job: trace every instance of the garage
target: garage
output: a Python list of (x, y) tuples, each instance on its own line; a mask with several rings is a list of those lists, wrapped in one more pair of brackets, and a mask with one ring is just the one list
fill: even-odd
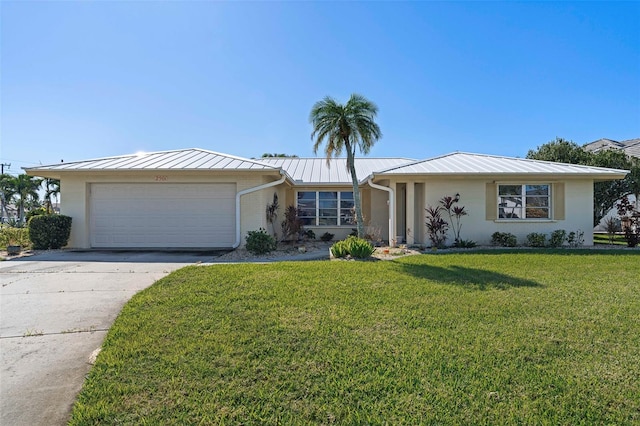
[(233, 245), (235, 238), (235, 205), (236, 183), (95, 183), (90, 185), (90, 243), (92, 248), (228, 248)]

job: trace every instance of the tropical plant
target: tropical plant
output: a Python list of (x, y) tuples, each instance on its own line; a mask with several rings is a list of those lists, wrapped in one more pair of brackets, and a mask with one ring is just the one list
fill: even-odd
[(332, 157), (340, 155), (344, 149), (347, 154), (347, 167), (352, 179), (354, 202), (356, 217), (357, 232), (359, 237), (364, 237), (364, 223), (362, 211), (360, 194), (358, 188), (358, 180), (355, 169), (355, 160), (356, 149), (366, 155), (375, 143), (382, 135), (379, 127), (375, 120), (378, 110), (376, 105), (359, 94), (352, 94), (346, 104), (342, 105), (332, 98), (328, 96), (314, 104), (310, 113), (309, 119), (313, 126), (311, 138), (315, 140), (313, 148), (315, 154), (323, 143), (328, 166)]
[(38, 190), (41, 186), (42, 180), (22, 173), (13, 179), (13, 183), (17, 199), (18, 217), (18, 223), (23, 224), (24, 222), (25, 206), (27, 206), (29, 201), (32, 200), (38, 201), (39, 197)]
[(429, 237), (428, 237), (432, 244), (432, 247), (440, 248), (444, 247), (447, 237), (447, 233), (449, 226), (447, 222), (442, 217), (442, 212), (443, 208), (440, 206), (428, 206), (426, 209), (426, 224)]
[(55, 198), (57, 203), (58, 196), (60, 193), (60, 181), (57, 179), (46, 178), (43, 183), (45, 190), (44, 198), (45, 204), (45, 208), (47, 213), (53, 213), (53, 207), (52, 198)]
[(454, 234), (454, 240), (456, 244), (460, 239), (460, 234), (462, 225), (461, 220), (462, 216), (466, 216), (468, 214), (465, 210), (465, 206), (456, 206), (459, 200), (459, 193), (454, 197), (448, 196), (444, 196), (439, 202), (447, 213), (449, 220), (449, 224), (453, 230)]
[(349, 256), (359, 259), (364, 259), (370, 257), (375, 250), (374, 246), (367, 240), (354, 236), (350, 236), (344, 240), (336, 242), (330, 249), (333, 256), (337, 258), (341, 258)]
[(272, 229), (274, 238), (278, 239), (275, 227), (275, 223), (277, 219), (279, 206), (279, 202), (277, 193), (274, 193), (272, 203), (268, 203), (266, 207), (266, 216), (267, 222), (271, 224)]
[(14, 181), (14, 177), (8, 174), (2, 174), (0, 177), (0, 217), (8, 217), (7, 205), (11, 203), (16, 193), (15, 188)]
[(301, 238), (302, 234), (304, 231), (304, 225), (302, 220), (300, 217), (300, 210), (294, 206), (292, 204), (286, 208), (285, 213), (285, 220), (281, 223), (283, 236), (283, 241), (292, 240), (294, 237), (296, 241)]
[(629, 247), (634, 247), (638, 245), (640, 241), (640, 212), (636, 211), (634, 204), (630, 203), (627, 196), (624, 196), (618, 204), (617, 202), (617, 210), (622, 222), (622, 226), (625, 239)]

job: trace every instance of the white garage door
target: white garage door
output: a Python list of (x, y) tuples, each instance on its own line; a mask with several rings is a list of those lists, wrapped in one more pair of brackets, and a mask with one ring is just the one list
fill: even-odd
[(90, 231), (92, 248), (228, 248), (233, 245), (235, 238), (235, 199), (236, 187), (235, 183), (213, 184), (174, 184), (159, 183), (155, 184), (92, 184), (90, 198)]

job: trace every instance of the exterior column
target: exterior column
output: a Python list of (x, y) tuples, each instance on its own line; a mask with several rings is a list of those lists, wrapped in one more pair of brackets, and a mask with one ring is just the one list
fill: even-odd
[(406, 215), (406, 244), (411, 245), (415, 243), (416, 228), (415, 217), (415, 185), (413, 181), (408, 181), (406, 184), (406, 205), (405, 209)]
[[(389, 237), (389, 246), (394, 246), (398, 243), (395, 241), (397, 233), (397, 204), (394, 207), (394, 213), (393, 217), (391, 221), (391, 226), (393, 233)], [(390, 181), (388, 187), (392, 189), (392, 195), (395, 199), (396, 196), (396, 181)], [(391, 201), (395, 204), (395, 200)]]

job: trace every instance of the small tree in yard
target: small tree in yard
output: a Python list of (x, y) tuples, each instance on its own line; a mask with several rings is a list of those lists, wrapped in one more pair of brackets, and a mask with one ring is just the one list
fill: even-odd
[(446, 196), (439, 201), (443, 209), (447, 212), (449, 219), (449, 224), (453, 230), (455, 243), (457, 244), (461, 241), (460, 238), (461, 226), (462, 228), (461, 219), (462, 217), (468, 214), (465, 210), (465, 206), (456, 206), (459, 200), (459, 194), (457, 194), (456, 197)]
[(640, 213), (636, 210), (634, 205), (630, 203), (627, 196), (624, 196), (617, 205), (618, 215), (620, 216), (626, 242), (629, 247), (636, 247), (640, 241)]
[(300, 217), (299, 209), (292, 205), (291, 205), (286, 208), (285, 213), (285, 218), (282, 223), (283, 241), (287, 241), (292, 239), (294, 236), (296, 241), (299, 239), (304, 229), (303, 221)]

